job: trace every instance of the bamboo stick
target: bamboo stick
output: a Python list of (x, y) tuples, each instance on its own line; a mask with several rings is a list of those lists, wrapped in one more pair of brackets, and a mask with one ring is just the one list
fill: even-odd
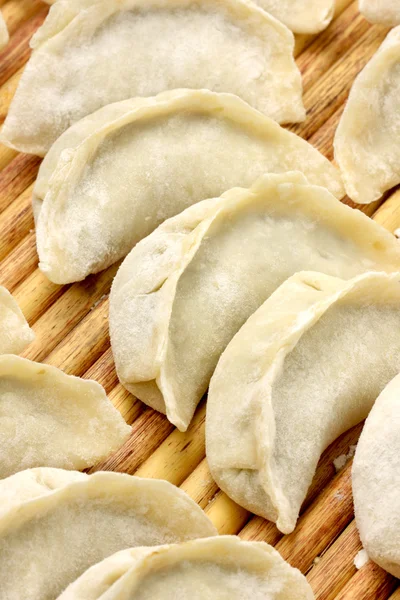
[(204, 458), (198, 466), (185, 480), (180, 487), (187, 493), (204, 509), (218, 492), (218, 487), (211, 475), (206, 458)]
[(131, 436), (119, 450), (114, 454), (94, 467), (91, 471), (104, 470), (110, 470), (132, 474), (137, 470), (140, 466), (168, 436), (172, 432), (173, 427), (168, 421), (165, 416), (149, 408), (145, 408), (143, 411), (133, 423)]
[(22, 281), (14, 291), (14, 296), (29, 323), (32, 325), (44, 314), (48, 307), (56, 301), (66, 290), (68, 286), (61, 286), (50, 282), (47, 278), (39, 269), (36, 269)]
[[(51, 345), (57, 339), (62, 338), (57, 346), (48, 354), (49, 344), (46, 344), (46, 331), (49, 332), (47, 319), (41, 322), (41, 326), (36, 328), (38, 321), (33, 327), (35, 332), (44, 343), (38, 345), (34, 351), (38, 352), (40, 359), (47, 363), (62, 369), (69, 374), (80, 376), (91, 367), (94, 362), (109, 348), (108, 325), (108, 300), (103, 299), (96, 308), (83, 318), (79, 325), (65, 335), (65, 331), (69, 328), (68, 317), (63, 314), (58, 316), (57, 303), (43, 316), (47, 317), (48, 313), (52, 313), (50, 321), (54, 324), (53, 329), (58, 334), (52, 336)], [(71, 311), (75, 310), (74, 297), (72, 297)], [(29, 350), (35, 342), (27, 349), (27, 355), (32, 354)], [(64, 296), (68, 294), (72, 289), (71, 287)], [(78, 311), (81, 306), (78, 302)], [(61, 309), (64, 310), (64, 302)], [(62, 327), (66, 323), (66, 328)], [(52, 310), (56, 306), (56, 310)]]
[(284, 537), (276, 544), (276, 548), (289, 563), (304, 572), (308, 570), (317, 556), (333, 541), (350, 522), (353, 516), (353, 509), (351, 487), (351, 466), (347, 465), (323, 490), (316, 501), (312, 504), (300, 518), (294, 532)]
[(393, 232), (400, 227), (400, 190), (396, 190), (378, 209), (375, 213), (373, 218), (377, 222), (384, 227), (390, 231)]
[[(207, 515), (210, 519), (221, 535), (236, 535), (249, 519), (250, 513), (235, 503), (225, 494), (223, 492), (219, 491), (216, 496), (204, 509)], [(189, 490), (189, 495), (191, 495)]]
[(0, 213), (4, 210), (33, 183), (36, 177), (40, 160), (38, 157), (23, 154), (19, 154), (2, 170), (0, 170)]
[(109, 348), (86, 372), (83, 376), (88, 379), (93, 379), (99, 382), (104, 387), (107, 394), (109, 394), (119, 383), (115, 367), (111, 348)]
[(30, 55), (29, 41), (33, 34), (43, 22), (48, 11), (47, 8), (42, 8), (37, 14), (27, 21), (22, 23), (17, 32), (11, 36), (10, 40), (2, 56), (0, 68), (0, 87), (26, 63)]
[(0, 240), (0, 260), (4, 259), (34, 227), (33, 215), (31, 205), (31, 198), (32, 186), (29, 186), (21, 195), (0, 214), (0, 229), (1, 233)]
[[(0, 86), (0, 124), (4, 121), (8, 112), (11, 102), (17, 88), (24, 67), (22, 67), (14, 73), (7, 81)], [(7, 164), (7, 158), (5, 158), (10, 152), (14, 152), (14, 156), (18, 153), (15, 151), (13, 151), (2, 145), (0, 145), (0, 167), (3, 168), (4, 164)]]
[(355, 574), (336, 597), (336, 600), (352, 600), (359, 599), (387, 600), (398, 584), (398, 580), (387, 573), (370, 560), (368, 563)]
[(165, 440), (140, 467), (135, 474), (139, 476), (165, 479), (178, 486), (182, 483), (199, 464), (205, 456), (205, 438), (204, 433), (205, 411), (205, 403), (204, 400), (185, 434), (175, 429)]
[(354, 562), (354, 558), (358, 552), (362, 547), (359, 538), (356, 526), (354, 519), (338, 538), (312, 567), (307, 576), (307, 578), (315, 594), (315, 600), (333, 600), (351, 578), (357, 571)]
[(25, 22), (33, 17), (44, 9), (43, 3), (39, 0), (31, 0), (28, 2), (21, 2), (21, 0), (7, 0), (2, 7), (2, 14), (7, 25), (10, 36), (14, 34), (21, 26)]
[(8, 254), (0, 263), (0, 274), (1, 272), (0, 282), (11, 291), (26, 277), (27, 277), (35, 270), (38, 261), (36, 251), (35, 236), (32, 231), (13, 249), (13, 252)]
[[(297, 64), (301, 70), (304, 90), (310, 89), (332, 66), (336, 64), (338, 60), (352, 49), (356, 41), (362, 36), (366, 34), (371, 27), (367, 21), (360, 15), (357, 3), (352, 2), (332, 23), (331, 26), (316, 37), (310, 46), (303, 51), (297, 59)], [(339, 34), (345, 30), (347, 35), (344, 37)]]
[[(89, 333), (89, 338), (83, 336), (87, 345), (93, 339), (96, 346), (101, 342), (105, 350), (108, 346), (108, 302), (102, 301), (100, 305), (95, 306), (109, 291), (112, 279), (118, 267), (118, 263), (95, 277), (89, 277), (84, 281), (71, 285), (47, 310), (35, 323), (33, 327), (36, 337), (35, 341), (26, 349), (24, 355), (33, 360), (41, 360), (52, 351), (51, 360), (65, 362), (60, 357), (60, 352), (68, 353), (70, 360), (72, 355), (69, 350), (67, 336), (81, 320), (80, 327), (74, 330), (73, 336), (76, 341), (83, 334), (83, 330), (92, 328)], [(44, 289), (32, 288), (32, 300), (36, 296), (35, 302), (49, 303), (49, 295), (57, 295), (54, 286), (50, 285)], [(73, 364), (63, 365), (70, 372), (76, 374), (79, 368), (76, 362), (78, 354)], [(87, 352), (88, 346), (86, 345), (83, 352)], [(60, 349), (55, 349), (58, 344), (61, 344)], [(41, 276), (35, 275), (35, 279)], [(56, 365), (61, 367), (61, 363)]]

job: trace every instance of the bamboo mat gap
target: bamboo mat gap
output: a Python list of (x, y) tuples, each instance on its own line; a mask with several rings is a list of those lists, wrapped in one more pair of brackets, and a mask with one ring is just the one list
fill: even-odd
[[(353, 560), (361, 547), (354, 520), (351, 490), (351, 461), (337, 474), (332, 460), (340, 455), (347, 454), (350, 446), (356, 443), (361, 430), (360, 425), (347, 432), (326, 450), (322, 457), (296, 529), (292, 534), (283, 536), (272, 523), (252, 515), (237, 505), (218, 489), (211, 477), (205, 456), (205, 401), (199, 407), (187, 433), (177, 432), (164, 416), (143, 405), (119, 384), (114, 368), (108, 333), (108, 292), (118, 264), (82, 282), (64, 286), (53, 285), (38, 271), (31, 200), (32, 187), (40, 164), (40, 158), (21, 154), (0, 145), (0, 282), (13, 293), (37, 336), (22, 356), (57, 366), (69, 374), (95, 379), (104, 386), (110, 399), (132, 427), (132, 435), (121, 449), (91, 470), (107, 469), (148, 477), (163, 478), (184, 489), (207, 513), (222, 534), (239, 534), (242, 539), (265, 541), (275, 546), (286, 560), (306, 574), (318, 600), (400, 600), (399, 582), (371, 562), (357, 572)], [(369, 25), (358, 12), (357, 3), (349, 0), (337, 0), (335, 17), (329, 28), (317, 36), (296, 36), (296, 60), (302, 73), (307, 120), (288, 128), (306, 139), (331, 160), (333, 136), (354, 78), (378, 48), (388, 31), (382, 27)], [(0, 55), (0, 124), (4, 119), (24, 65), (29, 56), (29, 40), (46, 16), (48, 7), (39, 0), (0, 0), (0, 6), (10, 31), (10, 43)], [(392, 232), (400, 226), (400, 192), (395, 191), (376, 203), (358, 208)], [(349, 199), (345, 198), (344, 203), (355, 206)]]

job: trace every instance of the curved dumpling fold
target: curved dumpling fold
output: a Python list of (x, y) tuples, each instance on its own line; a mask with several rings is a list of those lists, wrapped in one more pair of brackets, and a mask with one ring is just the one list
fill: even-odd
[(400, 578), (400, 375), (397, 375), (379, 395), (366, 421), (357, 446), (352, 471), (352, 486), (356, 521), (362, 543), (370, 558), (384, 569), (396, 577)]
[(1, 11), (0, 12), (0, 50), (1, 50), (8, 44), (9, 38), (9, 34), (8, 29)]
[(201, 4), (193, 0), (109, 0), (58, 0), (51, 9), (43, 25), (32, 39), (33, 53), (23, 74), (2, 131), (2, 142), (21, 151), (44, 155), (53, 143), (71, 124), (107, 104), (136, 96), (151, 96), (163, 91), (182, 87), (234, 93), (278, 122), (296, 122), (304, 119), (301, 76), (293, 58), (294, 36), (284, 25), (252, 3), (244, 0), (202, 0)]
[(359, 0), (359, 9), (365, 18), (372, 23), (375, 23), (385, 25), (389, 27), (393, 27), (400, 24), (400, 6), (398, 0)]
[[(317, 33), (326, 28), (333, 17), (335, 0), (281, 0), (278, 3), (274, 0), (257, 0), (254, 2), (267, 12), (282, 22), (295, 33)], [(49, 4), (54, 4), (55, 0), (43, 0)], [(86, 0), (91, 3), (93, 0)]]
[(24, 471), (0, 481), (0, 574), (3, 598), (23, 598), (27, 600), (52, 600), (89, 567), (115, 552), (131, 546), (149, 546), (182, 541), (216, 535), (216, 530), (201, 509), (182, 491), (165, 481), (139, 478), (124, 474), (108, 472), (99, 472), (92, 475), (57, 469), (41, 468)]
[(233, 536), (222, 536), (186, 542), (182, 544), (162, 546), (155, 548), (139, 548), (124, 550), (108, 558), (91, 568), (65, 590), (58, 600), (81, 600), (86, 597), (92, 600), (164, 600), (168, 598), (184, 598), (196, 600), (223, 599), (240, 600), (311, 600), (315, 597), (306, 579), (298, 570), (291, 567), (274, 548), (263, 542), (247, 542)]
[(237, 188), (226, 192), (221, 198), (199, 202), (163, 224), (134, 248), (122, 264), (113, 283), (110, 296), (110, 332), (113, 353), (120, 382), (130, 391), (152, 407), (165, 413), (170, 421), (182, 430), (186, 429), (207, 386), (221, 353), (244, 322), (287, 277), (304, 268), (313, 269), (348, 279), (367, 270), (400, 271), (400, 246), (394, 237), (363, 214), (340, 203), (326, 189), (310, 185), (301, 173), (287, 173), (280, 175), (264, 175), (249, 189)]
[(343, 193), (339, 172), (329, 161), (310, 145), (232, 95), (192, 90), (177, 90), (153, 97), (129, 100), (107, 106), (74, 125), (55, 143), (42, 164), (34, 191), (33, 202), (37, 225), (37, 244), (41, 270), (55, 283), (65, 283), (83, 279), (89, 274), (103, 269), (127, 254), (136, 242), (152, 231), (158, 224), (199, 200), (216, 196), (236, 185), (249, 185), (264, 172), (280, 172), (295, 168), (304, 172), (311, 182), (326, 187), (340, 198)]
[(398, 117), (400, 110), (400, 27), (392, 30), (376, 53), (354, 81), (345, 109), (339, 123), (334, 139), (335, 157), (341, 171), (347, 194), (357, 203), (366, 204), (378, 199), (387, 190), (400, 183), (400, 121)]
[(239, 504), (274, 522), (283, 533), (290, 533), (294, 529), (302, 503), (313, 478), (320, 456), (325, 448), (342, 433), (363, 420), (367, 415), (380, 391), (400, 368), (400, 274), (367, 273), (348, 281), (313, 272), (302, 272), (288, 279), (248, 320), (232, 340), (221, 357), (211, 381), (207, 403), (206, 434), (207, 459), (213, 476), (222, 489)]
[(279, 0), (277, 3), (276, 0), (256, 0), (256, 3), (268, 12), (281, 21), (295, 33), (308, 34), (318, 33), (327, 27), (331, 21), (334, 14), (335, 0)]
[(35, 337), (16, 301), (10, 293), (5, 287), (0, 286), (0, 354), (12, 353), (17, 354), (23, 350)]
[(130, 434), (131, 430), (118, 411), (108, 399), (103, 388), (96, 382), (67, 375), (57, 368), (10, 355), (0, 356), (0, 446), (2, 450), (0, 466), (0, 478), (4, 478), (24, 469), (43, 466), (71, 469), (83, 469), (92, 465), (120, 447)]

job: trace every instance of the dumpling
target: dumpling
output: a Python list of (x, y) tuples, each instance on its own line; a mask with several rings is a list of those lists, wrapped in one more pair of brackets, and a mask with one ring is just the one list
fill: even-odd
[(1, 11), (0, 12), (0, 50), (1, 50), (7, 45), (9, 40), (9, 36), (8, 29)]
[(274, 548), (264, 542), (245, 542), (234, 536), (221, 536), (154, 548), (137, 548), (124, 550), (104, 560), (87, 571), (61, 594), (59, 600), (140, 600), (174, 600), (179, 598), (197, 600), (312, 600), (314, 596), (310, 586), (304, 576), (298, 570), (291, 567)]
[(372, 23), (382, 24), (389, 27), (393, 27), (400, 24), (400, 5), (398, 0), (359, 0), (359, 7), (360, 11), (366, 19)]
[(158, 224), (199, 200), (216, 196), (236, 185), (248, 185), (265, 172), (281, 172), (295, 168), (305, 173), (311, 182), (326, 187), (340, 198), (344, 194), (339, 172), (316, 150), (305, 141), (284, 129), (234, 96), (206, 91), (179, 90), (161, 94), (154, 98), (134, 99), (110, 105), (87, 117), (69, 129), (54, 145), (43, 162), (34, 191), (33, 202), (37, 228), (37, 244), (41, 270), (55, 283), (67, 283), (83, 279), (89, 274), (103, 269), (127, 254), (136, 242), (152, 231)]
[(347, 194), (357, 203), (366, 204), (378, 199), (387, 190), (400, 183), (400, 120), (398, 116), (400, 112), (400, 27), (391, 31), (377, 52), (357, 77), (353, 85), (344, 111), (339, 123), (334, 139), (335, 158), (341, 170)]
[(16, 301), (10, 293), (5, 287), (0, 286), (0, 354), (13, 353), (17, 354), (23, 350), (35, 337)]
[[(335, 0), (280, 0), (277, 4), (276, 0), (256, 0), (255, 3), (284, 24), (295, 33), (317, 33), (326, 28), (329, 24), (333, 17)], [(43, 0), (48, 4), (54, 4), (55, 0)], [(92, 3), (92, 0), (80, 0), (82, 5), (83, 1)]]
[(356, 521), (362, 543), (370, 558), (384, 569), (396, 577), (400, 578), (400, 375), (397, 375), (384, 389), (376, 401), (367, 419), (357, 446), (352, 471), (352, 486)]
[(293, 57), (294, 39), (292, 34), (283, 24), (251, 2), (243, 0), (202, 0), (201, 4), (192, 0), (109, 0), (58, 0), (51, 9), (43, 25), (32, 39), (33, 53), (23, 74), (2, 131), (1, 142), (21, 151), (44, 155), (56, 139), (74, 122), (110, 103), (137, 96), (151, 96), (163, 91), (183, 87), (234, 93), (270, 117), (281, 123), (302, 121), (305, 117), (302, 96), (301, 76)]
[(96, 382), (67, 375), (57, 368), (10, 355), (0, 356), (0, 446), (1, 450), (0, 478), (8, 477), (18, 471), (33, 467), (45, 466), (79, 470), (91, 466), (120, 447), (130, 434), (131, 430), (118, 411), (108, 399), (103, 388)]
[(135, 247), (122, 264), (113, 283), (110, 296), (110, 329), (112, 348), (120, 382), (130, 391), (153, 408), (166, 414), (169, 420), (181, 430), (186, 429), (200, 400), (206, 389), (221, 353), (244, 322), (288, 276), (306, 267), (348, 279), (367, 270), (400, 271), (400, 245), (394, 237), (360, 212), (342, 204), (321, 187), (310, 185), (301, 173), (262, 176), (250, 189), (232, 189), (220, 198), (196, 204), (177, 216), (167, 221)]
[(216, 530), (201, 509), (182, 491), (165, 481), (139, 478), (124, 474), (108, 472), (99, 472), (92, 475), (49, 468), (42, 468), (24, 471), (0, 481), (0, 575), (2, 599), (54, 600), (62, 591), (88, 568), (119, 550), (135, 546), (150, 546), (216, 535)]
[(327, 27), (333, 18), (334, 12), (335, 0), (257, 0), (256, 2), (265, 10), (281, 21), (295, 33), (309, 34), (318, 33)]
[(207, 408), (206, 427), (207, 458), (214, 480), (236, 502), (255, 513), (275, 522), (282, 533), (290, 533), (294, 529), (302, 503), (313, 478), (321, 453), (332, 441), (365, 418), (379, 393), (400, 368), (400, 274), (366, 273), (348, 281), (313, 272), (301, 272), (288, 279), (248, 320), (232, 340), (221, 357), (210, 383)]

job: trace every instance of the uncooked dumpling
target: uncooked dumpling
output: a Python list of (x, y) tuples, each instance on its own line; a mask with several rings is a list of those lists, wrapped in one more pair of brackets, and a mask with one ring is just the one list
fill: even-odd
[(124, 474), (108, 472), (99, 472), (92, 475), (58, 469), (42, 468), (24, 471), (0, 481), (0, 577), (2, 598), (9, 600), (54, 600), (62, 591), (88, 568), (117, 551), (134, 546), (150, 546), (216, 535), (216, 530), (201, 509), (182, 491), (165, 481), (139, 478)]
[[(396, 577), (400, 578), (400, 375), (397, 375), (384, 389), (376, 401), (365, 423), (356, 451), (352, 471), (352, 481), (354, 504), (356, 521), (362, 543), (370, 558)], [(389, 350), (385, 347), (384, 352)]]
[(134, 248), (122, 264), (113, 283), (110, 298), (110, 328), (112, 347), (119, 378), (126, 388), (152, 407), (165, 413), (170, 421), (182, 430), (186, 429), (197, 405), (205, 391), (221, 353), (244, 322), (286, 278), (305, 267), (348, 279), (367, 270), (400, 271), (400, 244), (394, 237), (363, 214), (340, 203), (325, 188), (309, 185), (304, 176), (296, 172), (279, 175), (264, 175), (249, 190), (237, 188), (225, 193), (221, 198), (200, 202), (166, 222)]
[(173, 600), (183, 599), (202, 600), (310, 600), (314, 598), (311, 588), (302, 574), (287, 563), (274, 548), (263, 542), (246, 542), (235, 536), (222, 536), (153, 548), (138, 548), (124, 550), (104, 560), (87, 571), (60, 596), (59, 600)]
[(1, 50), (7, 45), (9, 40), (9, 36), (8, 29), (1, 11), (0, 12), (0, 50)]
[(288, 279), (248, 320), (232, 340), (221, 357), (211, 381), (208, 396), (206, 429), (207, 458), (214, 479), (232, 499), (253, 512), (275, 522), (282, 533), (290, 533), (294, 529), (302, 503), (313, 478), (321, 453), (338, 436), (365, 418), (377, 396), (387, 383), (400, 369), (400, 274), (367, 273), (348, 281), (313, 272), (302, 272)]
[(382, 24), (389, 27), (393, 27), (400, 24), (400, 4), (399, 0), (359, 0), (359, 9), (366, 19), (372, 23)]
[[(255, 3), (279, 20), (296, 33), (317, 33), (328, 26), (333, 17), (335, 0), (256, 0)], [(54, 4), (55, 0), (43, 0), (48, 4)], [(81, 4), (89, 2), (92, 3), (92, 0), (80, 0)]]
[(305, 141), (284, 129), (234, 96), (206, 91), (178, 90), (150, 98), (129, 100), (107, 106), (72, 126), (53, 146), (43, 162), (34, 191), (33, 202), (37, 226), (37, 243), (41, 269), (54, 283), (65, 283), (79, 280), (108, 266), (128, 253), (136, 242), (152, 231), (158, 224), (198, 201), (219, 195), (234, 185), (251, 185), (256, 178), (266, 172), (281, 172), (295, 168), (305, 173), (311, 182), (326, 187), (340, 198), (344, 193), (338, 170), (324, 157)]
[(83, 469), (92, 465), (120, 447), (130, 434), (131, 429), (108, 399), (103, 388), (97, 382), (66, 375), (55, 367), (44, 365), (11, 355), (0, 356), (0, 445), (1, 451), (0, 478), (8, 477), (18, 471), (37, 466), (59, 467), (69, 469)]
[(391, 31), (377, 52), (357, 77), (353, 85), (344, 111), (337, 129), (334, 142), (335, 150), (335, 158), (341, 170), (347, 193), (355, 202), (366, 204), (378, 199), (387, 190), (400, 183), (400, 27)]
[(311, 34), (320, 32), (328, 26), (332, 19), (334, 14), (334, 10), (335, 0), (255, 0), (258, 5), (281, 21), (295, 33)]
[(18, 305), (8, 290), (4, 287), (0, 285), (0, 354), (13, 353), (17, 354), (23, 350), (35, 337), (24, 316)]
[(43, 25), (32, 39), (33, 53), (23, 74), (2, 131), (2, 142), (21, 151), (44, 155), (56, 139), (74, 122), (110, 103), (137, 96), (151, 96), (163, 91), (184, 87), (233, 93), (278, 122), (296, 122), (304, 119), (301, 76), (293, 57), (294, 37), (287, 27), (254, 4), (243, 0), (167, 0), (58, 0), (51, 9)]

